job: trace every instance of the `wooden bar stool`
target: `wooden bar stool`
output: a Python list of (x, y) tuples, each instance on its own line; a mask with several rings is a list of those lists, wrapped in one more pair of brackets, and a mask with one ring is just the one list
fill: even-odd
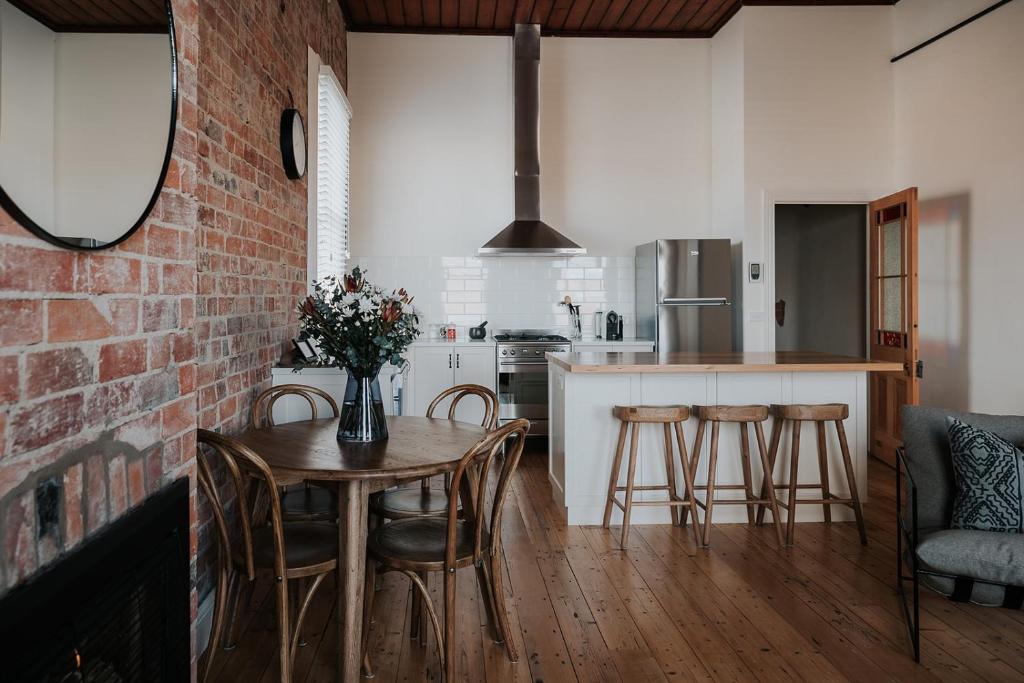
[[(670, 506), (673, 525), (685, 524), (685, 516), (681, 517), (678, 508), (694, 511), (693, 531), (697, 544), (701, 546), (701, 540), (697, 527), (697, 516), (692, 474), (683, 436), (682, 425), (689, 418), (690, 412), (686, 406), (614, 406), (613, 414), (621, 423), (609, 484), (603, 519), (603, 528), (609, 528), (613, 505), (620, 507), (624, 513), (621, 535), (621, 548), (625, 550), (629, 531), (632, 506)], [(639, 428), (641, 424), (663, 424), (665, 452), (664, 456), (667, 480), (666, 485), (646, 485), (636, 486), (634, 482), (638, 450)], [(679, 496), (676, 481), (673, 452), (673, 429), (678, 448), (686, 492), (685, 498)], [(631, 429), (631, 434), (626, 486), (619, 486), (618, 481), (627, 433)], [(633, 502), (634, 491), (660, 491), (668, 492), (668, 500)], [(624, 501), (620, 502), (616, 495), (618, 491), (625, 491)]]
[[(848, 404), (816, 404), (770, 405), (770, 413), (775, 418), (769, 452), (769, 464), (762, 489), (762, 498), (766, 487), (788, 490), (788, 503), (777, 503), (787, 510), (787, 544), (792, 544), (795, 532), (795, 507), (800, 504), (822, 504), (825, 523), (831, 524), (831, 505), (847, 505), (854, 510), (862, 546), (867, 544), (866, 530), (854, 472), (843, 422), (849, 415)], [(800, 440), (800, 428), (803, 421), (815, 422), (817, 437), (817, 449), (820, 481), (816, 484), (798, 484)], [(838, 497), (831, 493), (829, 483), (828, 456), (826, 442), (826, 422), (834, 422), (838, 436), (850, 494), (845, 498)], [(773, 473), (783, 429), (786, 421), (792, 423), (790, 467), (789, 484), (773, 485), (769, 473)], [(820, 489), (822, 496), (817, 499), (797, 499), (798, 489)], [(757, 517), (758, 524), (763, 520), (764, 508), (759, 506)]]
[[(691, 466), (690, 480), (695, 479), (701, 451), (703, 437), (707, 423), (711, 422), (711, 438), (707, 484), (694, 487), (706, 492), (705, 501), (696, 500), (696, 505), (705, 508), (703, 542), (705, 546), (710, 545), (713, 505), (732, 504), (747, 505), (748, 523), (755, 524), (755, 507), (766, 504), (770, 506), (774, 516), (779, 515), (776, 496), (770, 477), (765, 479), (767, 494), (763, 491), (760, 496), (755, 498), (753, 490), (747, 424), (754, 423), (760, 461), (765, 472), (771, 472), (762, 426), (768, 415), (768, 407), (763, 405), (734, 406), (726, 405), (693, 406), (692, 410), (699, 419)], [(741, 463), (744, 484), (724, 485), (716, 483), (718, 457), (719, 427), (723, 423), (738, 423), (740, 428)], [(737, 500), (715, 500), (716, 490), (743, 490), (746, 498)], [(781, 525), (777, 518), (773, 517), (777, 540), (780, 546), (784, 545)]]

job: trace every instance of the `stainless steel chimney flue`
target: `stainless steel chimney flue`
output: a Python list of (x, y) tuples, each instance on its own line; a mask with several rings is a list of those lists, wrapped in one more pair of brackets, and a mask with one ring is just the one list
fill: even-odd
[(545, 223), (540, 218), (539, 110), (540, 25), (534, 24), (516, 24), (514, 38), (514, 146), (515, 172), (514, 176), (515, 220), (478, 250), (478, 254), (484, 256), (498, 255), (549, 256), (586, 254), (586, 250)]

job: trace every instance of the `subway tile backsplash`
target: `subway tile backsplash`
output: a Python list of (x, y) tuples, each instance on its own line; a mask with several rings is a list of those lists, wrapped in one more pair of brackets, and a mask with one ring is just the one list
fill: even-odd
[(593, 312), (614, 310), (624, 316), (624, 334), (628, 337), (634, 334), (634, 262), (632, 257), (581, 256), (564, 258), (500, 257), (418, 257), (406, 256), (384, 257), (352, 256), (349, 264), (366, 270), (370, 280), (385, 289), (404, 287), (415, 299), (424, 332), (433, 324), (452, 323), (459, 328), (460, 337), (465, 338), (465, 328), (487, 320), (489, 330), (500, 328), (531, 328), (554, 329), (568, 335), (570, 329), (568, 311), (559, 304), (567, 294), (581, 307), (584, 335), (593, 334)]

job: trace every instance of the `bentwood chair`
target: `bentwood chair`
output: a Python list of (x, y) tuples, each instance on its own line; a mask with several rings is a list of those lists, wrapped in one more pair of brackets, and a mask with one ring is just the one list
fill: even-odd
[[(436, 516), (445, 514), (448, 504), (448, 491), (450, 484), (450, 475), (446, 475), (444, 491), (432, 488), (429, 478), (423, 478), (420, 488), (401, 488), (383, 491), (373, 495), (370, 500), (370, 510), (377, 518), (392, 520), (423, 516)], [(498, 417), (498, 399), (495, 393), (484, 386), (473, 384), (462, 384), (450, 388), (442, 392), (430, 402), (426, 412), (426, 417), (434, 417), (435, 411), (447, 398), (452, 397), (448, 410), (447, 419), (454, 420), (457, 407), (464, 398), (476, 396), (485, 404), (481, 425), (491, 431), (496, 426)]]
[[(311, 486), (308, 482), (304, 485), (284, 486), (281, 491), (281, 503), (282, 517), (284, 521), (329, 521), (337, 519), (338, 506), (336, 490), (332, 487)], [(339, 417), (339, 409), (335, 399), (321, 389), (311, 386), (295, 384), (288, 384), (272, 387), (262, 392), (254, 402), (251, 413), (251, 424), (258, 428), (274, 425), (273, 414), (274, 403), (286, 396), (299, 396), (309, 404), (312, 420), (319, 418), (316, 397), (323, 399), (331, 408), (334, 417)]]
[[(423, 516), (396, 520), (369, 533), (364, 605), (364, 633), (363, 650), (365, 655), (377, 572), (398, 571), (406, 575), (420, 595), (435, 632), (444, 680), (455, 682), (455, 625), (459, 616), (456, 609), (456, 578), (458, 569), (473, 566), (496, 643), (504, 643), (508, 658), (514, 662), (518, 659), (506, 606), (502, 575), (501, 536), (502, 510), (521, 456), (529, 425), (529, 420), (516, 419), (491, 432), (462, 457), (453, 475), (445, 517)], [(442, 626), (423, 577), (424, 572), (442, 572), (444, 604)], [(498, 456), (502, 458), (496, 470), (497, 478), (488, 507), (489, 474)], [(459, 506), (460, 495), (463, 499), (462, 515)]]
[[(302, 624), (315, 593), (325, 579), (337, 566), (339, 536), (336, 526), (328, 522), (283, 522), (279, 489), (269, 467), (255, 452), (229, 437), (199, 428), (197, 438), (200, 447), (197, 454), (199, 486), (211, 503), (218, 538), (217, 579), (214, 616), (209, 647), (202, 680), (208, 680), (226, 625), (229, 631), (234, 624), (225, 624), (226, 614), (235, 622), (243, 581), (250, 595), (258, 572), (272, 576), (275, 581), (280, 669), (280, 681), (289, 683)], [(216, 484), (210, 462), (204, 453), (202, 445), (218, 456), (226, 471), (237, 501), (237, 535), (230, 532), (227, 505)], [(311, 578), (311, 583), (300, 600), (299, 592)], [(290, 588), (294, 593), (294, 599), (290, 599)]]

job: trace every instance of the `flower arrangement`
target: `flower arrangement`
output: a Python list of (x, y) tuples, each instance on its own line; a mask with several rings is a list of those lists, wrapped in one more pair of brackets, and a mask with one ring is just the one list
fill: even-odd
[(418, 335), (418, 316), (412, 306), (412, 299), (403, 288), (388, 294), (366, 280), (364, 271), (357, 267), (340, 279), (332, 275), (315, 283), (313, 292), (299, 305), (299, 320), (305, 335), (317, 343), (321, 351), (330, 357), (332, 363), (345, 369), (348, 376), (338, 429), (338, 440), (367, 443), (388, 438), (387, 421), (377, 375), (386, 362), (399, 367), (403, 362), (402, 355)]
[(305, 334), (317, 342), (322, 351), (351, 374), (360, 378), (375, 377), (387, 362), (397, 366), (403, 364), (402, 355), (419, 334), (417, 314), (411, 305), (413, 299), (404, 288), (388, 294), (365, 279), (365, 272), (357, 267), (340, 279), (332, 275), (314, 283), (314, 291), (299, 305), (299, 320)]

